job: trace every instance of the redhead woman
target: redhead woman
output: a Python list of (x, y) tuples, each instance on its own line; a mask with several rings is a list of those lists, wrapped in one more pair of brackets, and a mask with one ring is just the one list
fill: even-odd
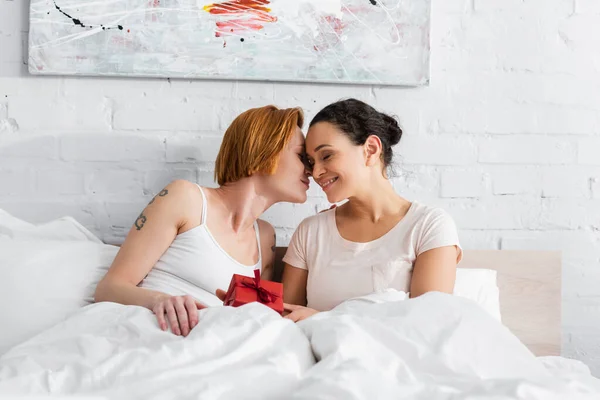
[(261, 269), (263, 278), (269, 279), (274, 259), (275, 235), (273, 227), (258, 217), (276, 202), (301, 203), (305, 201), (309, 182), (304, 162), (303, 115), (301, 109), (278, 109), (274, 105), (246, 111), (237, 117), (225, 133), (215, 166), (215, 177), (220, 187), (209, 189), (184, 180), (173, 181), (153, 198), (134, 223), (108, 272), (96, 289), (95, 298), (97, 302), (106, 301), (145, 307), (155, 312), (160, 329), (166, 330), (169, 324), (174, 334), (186, 336), (198, 322), (198, 308), (223, 304), (215, 294), (218, 288), (228, 287), (233, 274), (252, 276), (254, 269)]

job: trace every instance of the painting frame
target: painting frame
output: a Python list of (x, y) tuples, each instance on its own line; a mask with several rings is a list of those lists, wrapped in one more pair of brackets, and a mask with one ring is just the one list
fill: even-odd
[[(431, 0), (414, 1), (400, 0), (293, 0), (298, 6), (296, 10), (283, 0), (235, 0), (227, 2), (213, 2), (198, 0), (144, 0), (143, 4), (152, 9), (131, 9), (138, 0), (106, 0), (111, 4), (122, 7), (115, 12), (102, 14), (101, 10), (82, 12), (89, 0), (30, 0), (29, 73), (36, 75), (58, 75), (69, 76), (233, 80), (391, 86), (427, 86), (430, 79), (430, 24)], [(233, 13), (225, 18), (219, 13), (211, 14), (211, 5), (222, 11), (227, 9), (222, 4), (238, 4), (251, 3), (260, 8), (259, 12)], [(167, 23), (152, 23), (167, 14), (174, 15), (174, 9), (156, 7), (161, 1), (170, 4), (196, 4), (197, 9), (185, 9)], [(188, 28), (186, 20), (198, 15), (203, 19), (199, 32), (192, 40), (180, 34)], [(401, 21), (392, 20), (389, 9), (404, 17)], [(231, 60), (241, 60), (247, 69), (237, 68)], [(132, 23), (137, 12), (147, 20)], [(165, 42), (177, 48), (171, 55)], [(219, 53), (216, 49), (222, 41), (225, 51)], [(227, 30), (218, 31), (219, 26), (231, 27), (231, 33)], [(289, 15), (295, 15), (298, 22), (290, 23)], [(215, 25), (212, 33), (206, 26)], [(314, 6), (318, 1), (320, 15)], [(414, 4), (409, 8), (400, 8), (407, 4)], [(178, 60), (175, 51), (182, 51)], [(365, 14), (364, 21), (357, 16)], [(384, 42), (379, 45), (373, 38)]]

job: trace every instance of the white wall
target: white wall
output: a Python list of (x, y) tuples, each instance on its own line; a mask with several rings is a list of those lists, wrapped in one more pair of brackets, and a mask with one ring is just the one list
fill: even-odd
[[(31, 77), (26, 73), (27, 4), (25, 0), (0, 1), (0, 207), (32, 221), (42, 221), (70, 213), (108, 242), (120, 241), (143, 206), (169, 180), (180, 177), (211, 184), (213, 162), (225, 127), (236, 114), (250, 107), (274, 103), (280, 106), (304, 106), (309, 119), (325, 104), (351, 95), (401, 117), (406, 134), (398, 148), (398, 177), (394, 181), (399, 192), (411, 199), (443, 206), (456, 218), (465, 248), (506, 249), (558, 249), (564, 251), (563, 298), (563, 354), (586, 361), (600, 376), (600, 103), (600, 2), (596, 0), (433, 0), (431, 86), (423, 88), (407, 88), (235, 82)], [(266, 217), (277, 227), (279, 244), (284, 245), (300, 220), (327, 205), (317, 188), (311, 188), (309, 201), (301, 206), (282, 205), (269, 210)]]

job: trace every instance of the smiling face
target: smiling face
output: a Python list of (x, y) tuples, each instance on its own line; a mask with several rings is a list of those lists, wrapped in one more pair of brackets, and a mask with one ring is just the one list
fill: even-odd
[(306, 193), (309, 187), (309, 180), (304, 161), (304, 152), (305, 140), (300, 128), (296, 127), (295, 133), (288, 144), (279, 155), (279, 159), (275, 173), (266, 177), (268, 186), (277, 200), (295, 203), (302, 203), (306, 201), (307, 195)]
[(320, 185), (325, 193), (329, 202), (334, 203), (339, 202), (356, 195), (362, 189), (371, 171), (366, 164), (365, 146), (353, 144), (347, 136), (333, 124), (326, 122), (319, 122), (309, 129), (306, 140), (306, 150), (308, 162), (312, 169), (312, 175), (316, 183)]

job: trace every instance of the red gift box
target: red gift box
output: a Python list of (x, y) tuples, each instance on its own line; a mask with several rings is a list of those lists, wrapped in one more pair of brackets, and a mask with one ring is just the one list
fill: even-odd
[(281, 283), (263, 280), (260, 277), (260, 270), (254, 269), (254, 278), (236, 274), (233, 275), (231, 282), (223, 303), (224, 305), (236, 307), (253, 302), (259, 302), (282, 314), (284, 310), (283, 301), (283, 286)]

